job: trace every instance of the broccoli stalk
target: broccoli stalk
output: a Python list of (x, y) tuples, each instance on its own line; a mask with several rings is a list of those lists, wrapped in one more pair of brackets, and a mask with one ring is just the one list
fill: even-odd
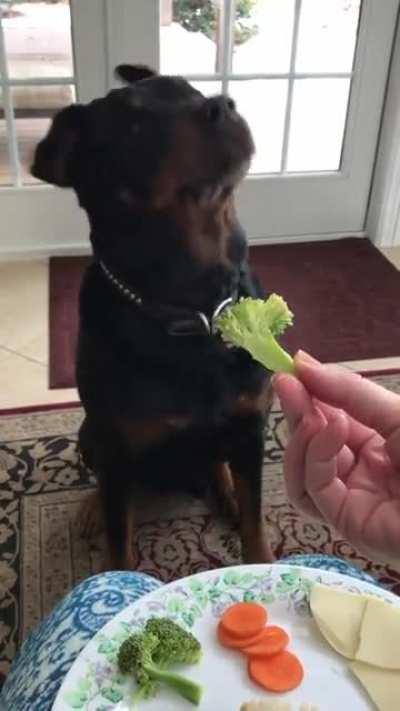
[(202, 694), (202, 689), (199, 684), (178, 674), (163, 670), (150, 663), (144, 664), (144, 669), (153, 680), (160, 682), (175, 689), (179, 695), (186, 699), (195, 705), (199, 705)]
[(118, 657), (118, 665), (121, 672), (134, 675), (138, 684), (138, 688), (134, 701), (155, 696), (161, 683), (173, 688), (184, 698), (197, 706), (200, 702), (203, 688), (195, 682), (175, 673), (170, 672), (166, 669), (173, 664), (180, 663), (195, 663), (199, 661), (201, 656), (201, 646), (194, 636), (166, 618), (152, 618), (147, 623), (142, 633), (133, 634), (124, 641), (119, 650)]
[(280, 296), (273, 294), (265, 301), (260, 299), (244, 298), (232, 306), (227, 308), (216, 320), (216, 326), (225, 341), (233, 346), (240, 347), (248, 351), (252, 357), (270, 371), (294, 373), (294, 363), (292, 358), (279, 344), (276, 337), (282, 334), (293, 321), (293, 315), (285, 302)]

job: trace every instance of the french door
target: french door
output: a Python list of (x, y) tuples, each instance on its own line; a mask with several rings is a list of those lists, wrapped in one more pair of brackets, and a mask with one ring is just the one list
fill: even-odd
[[(183, 75), (206, 94), (229, 93), (247, 119), (255, 137), (256, 153), (251, 170), (239, 193), (239, 213), (251, 240), (293, 239), (302, 236), (363, 232), (399, 0), (194, 0), (61, 0), (51, 3), (10, 3), (8, 18), (3, 15), (0, 36), (0, 83), (2, 107), (0, 114), (0, 252), (24, 250), (50, 252), (79, 251), (87, 246), (87, 224), (72, 195), (66, 191), (31, 183), (26, 169), (28, 150), (44, 131), (54, 109), (75, 99), (87, 101), (114, 85), (113, 67), (120, 62), (144, 62), (166, 73)], [(36, 6), (36, 23), (52, 28), (37, 33), (39, 48), (29, 53), (19, 12), (29, 13)]]

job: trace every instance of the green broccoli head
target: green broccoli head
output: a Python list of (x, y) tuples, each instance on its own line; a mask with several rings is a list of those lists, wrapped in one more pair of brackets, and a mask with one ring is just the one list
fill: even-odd
[(201, 646), (198, 640), (188, 631), (187, 631), (168, 618), (150, 618), (146, 624), (145, 628), (145, 632), (154, 635), (158, 638), (159, 643), (154, 653), (154, 660), (161, 666), (169, 666), (173, 664), (180, 663), (193, 664), (198, 663), (201, 657)]
[(293, 315), (284, 300), (280, 296), (273, 294), (265, 301), (260, 299), (244, 298), (232, 306), (227, 308), (216, 320), (216, 325), (224, 340), (231, 345), (242, 348), (248, 351), (254, 359), (261, 363), (267, 369), (276, 372), (294, 372), (294, 366), (293, 359), (279, 344), (276, 337), (282, 334), (293, 322)]
[(141, 698), (147, 698), (155, 695), (158, 689), (158, 685), (151, 677), (148, 670), (148, 666), (152, 664), (154, 651), (157, 647), (159, 642), (157, 636), (150, 634), (131, 634), (122, 644), (118, 653), (118, 666), (121, 672), (125, 674), (134, 674), (139, 687)]

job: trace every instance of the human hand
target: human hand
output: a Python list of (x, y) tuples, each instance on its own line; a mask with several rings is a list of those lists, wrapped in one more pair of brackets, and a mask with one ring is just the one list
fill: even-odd
[(335, 527), (338, 532), (360, 549), (377, 554), (389, 560), (400, 558), (400, 396), (391, 392), (368, 380), (337, 366), (323, 366), (300, 352), (295, 359), (297, 378), (283, 374), (274, 377), (274, 389), (279, 397), (289, 425), (291, 436), (285, 455), (284, 472), (289, 498), (303, 512), (323, 519)]

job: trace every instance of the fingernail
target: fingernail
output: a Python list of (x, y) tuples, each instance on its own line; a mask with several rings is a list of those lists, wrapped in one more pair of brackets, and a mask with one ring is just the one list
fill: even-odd
[(303, 363), (309, 364), (320, 365), (319, 361), (314, 358), (309, 354), (306, 352), (302, 350), (298, 350), (295, 356), (295, 360), (299, 360)]

